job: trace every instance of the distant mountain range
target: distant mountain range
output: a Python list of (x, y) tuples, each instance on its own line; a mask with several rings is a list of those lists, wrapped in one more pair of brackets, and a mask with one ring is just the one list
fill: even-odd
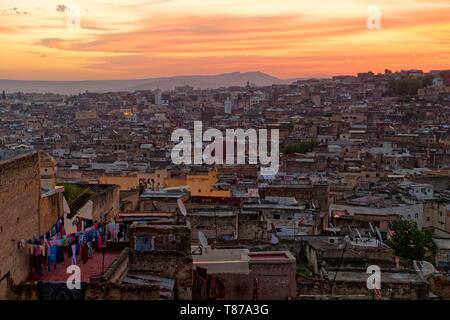
[(178, 86), (188, 85), (196, 88), (203, 89), (236, 86), (244, 86), (248, 83), (260, 86), (265, 86), (275, 84), (287, 84), (296, 80), (283, 80), (261, 72), (233, 72), (215, 75), (204, 75), (182, 76), (166, 77), (142, 79), (130, 80), (96, 80), (74, 81), (45, 81), (23, 80), (0, 80), (0, 92), (4, 90), (9, 93), (20, 91), (26, 93), (43, 93), (76, 94), (87, 91), (92, 92), (132, 91), (143, 90), (153, 90), (158, 88), (162, 90), (171, 90)]

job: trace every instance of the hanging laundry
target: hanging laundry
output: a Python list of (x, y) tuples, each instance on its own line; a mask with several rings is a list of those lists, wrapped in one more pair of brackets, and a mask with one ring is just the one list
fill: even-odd
[(84, 245), (81, 245), (81, 258), (84, 265), (88, 260), (88, 246), (86, 244), (82, 244)]
[(48, 257), (48, 271), (50, 271), (50, 266), (53, 265), (54, 265), (55, 270), (56, 268), (57, 251), (57, 247), (55, 246), (51, 246), (50, 249), (50, 255)]
[(77, 246), (79, 245), (73, 244), (72, 243), (71, 250), (72, 254), (71, 263), (73, 265), (77, 265)]
[(56, 256), (56, 263), (59, 264), (63, 262), (64, 262), (64, 251), (63, 247), (57, 247)]

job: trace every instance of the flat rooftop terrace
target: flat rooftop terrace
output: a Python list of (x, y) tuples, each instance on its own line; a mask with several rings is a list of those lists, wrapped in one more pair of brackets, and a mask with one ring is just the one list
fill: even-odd
[[(65, 261), (57, 265), (56, 270), (55, 270), (53, 265), (50, 272), (48, 271), (47, 266), (43, 266), (43, 275), (39, 276), (34, 272), (34, 269), (29, 281), (59, 282), (66, 282), (70, 274), (66, 273), (67, 267), (71, 266), (71, 259), (65, 255)], [(88, 260), (85, 265), (81, 262), (81, 256), (78, 256), (77, 263), (81, 270), (81, 282), (90, 282), (90, 277), (97, 276), (102, 274), (103, 252), (101, 251), (96, 251)], [(121, 251), (105, 251), (104, 256), (104, 271), (106, 272), (113, 262), (119, 255)]]

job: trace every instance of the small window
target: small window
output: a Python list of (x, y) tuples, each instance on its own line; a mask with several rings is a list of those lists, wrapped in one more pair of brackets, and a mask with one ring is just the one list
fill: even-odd
[(280, 214), (274, 214), (273, 217), (274, 219), (279, 220), (280, 218)]
[(426, 220), (429, 221), (430, 221), (430, 217), (427, 217)]
[(154, 249), (154, 237), (145, 237), (141, 236), (139, 237), (135, 237), (135, 250), (138, 251), (144, 252), (153, 251)]

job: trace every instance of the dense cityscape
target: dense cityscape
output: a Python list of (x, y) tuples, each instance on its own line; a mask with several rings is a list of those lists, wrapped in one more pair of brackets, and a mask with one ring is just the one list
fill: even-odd
[[(283, 84), (262, 85), (245, 79), (246, 85), (198, 89), (188, 83), (168, 89), (98, 92), (87, 91), (79, 94), (31, 93), (3, 91), (0, 102), (0, 299), (74, 299), (97, 300), (119, 299), (174, 300), (272, 300), (399, 299), (408, 300), (450, 299), (450, 70), (386, 70), (382, 73), (369, 72), (322, 78), (306, 78)], [(279, 167), (271, 174), (261, 174), (261, 157), (256, 164), (249, 161), (251, 145), (246, 139), (220, 143), (211, 155), (226, 154), (231, 146), (243, 147), (245, 160), (233, 164), (223, 161), (175, 164), (171, 154), (178, 141), (173, 139), (175, 129), (185, 128), (195, 136), (194, 123), (223, 132), (230, 129), (279, 130)], [(71, 289), (67, 278), (78, 273), (68, 269), (77, 265), (80, 277)], [(204, 138), (200, 148), (209, 145)]]

